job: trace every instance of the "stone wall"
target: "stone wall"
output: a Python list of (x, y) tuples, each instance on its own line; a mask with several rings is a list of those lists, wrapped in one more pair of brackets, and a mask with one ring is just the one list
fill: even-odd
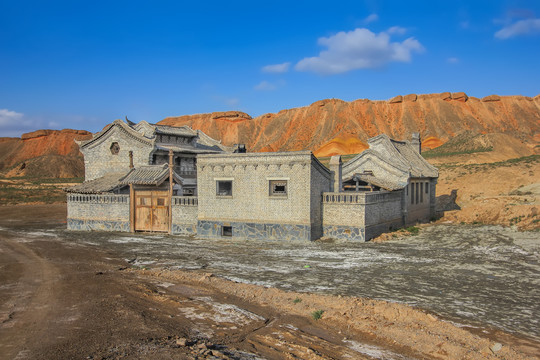
[(198, 201), (197, 197), (191, 196), (176, 196), (172, 198), (172, 233), (176, 235), (197, 235)]
[(129, 232), (130, 228), (129, 224), (130, 218), (130, 204), (129, 195), (116, 195), (112, 194), (98, 195), (73, 194), (67, 194), (67, 226), (68, 230), (76, 230), (91, 231), (95, 230), (104, 231), (120, 231)]
[[(232, 237), (245, 238), (291, 239), (297, 236), (304, 240), (312, 240), (311, 229), (312, 219), (311, 196), (312, 152), (291, 152), (284, 153), (211, 154), (199, 156), (197, 161), (199, 210), (198, 236), (205, 237), (222, 236), (223, 226), (232, 227)], [(270, 184), (271, 180), (283, 180), (287, 182), (287, 194), (283, 196), (270, 196)], [(232, 181), (232, 196), (217, 196), (216, 181)], [(314, 183), (318, 185), (321, 181), (318, 178)], [(294, 236), (285, 235), (293, 232)]]
[(322, 221), (323, 223), (322, 204), (322, 193), (330, 191), (333, 179), (332, 173), (315, 158), (314, 157), (311, 168), (311, 178), (310, 182), (311, 192), (310, 202), (311, 232), (311, 240), (315, 240), (323, 236), (323, 228)]
[[(107, 173), (125, 171), (126, 173), (130, 170), (129, 166), (130, 164), (129, 151), (133, 151), (133, 157), (134, 167), (150, 164), (150, 158), (153, 147), (150, 143), (144, 142), (136, 138), (119, 126), (114, 126), (98, 140), (87, 147), (80, 148), (84, 156), (85, 170), (85, 180), (90, 180), (101, 177)], [(119, 148), (118, 153), (114, 155), (111, 151), (111, 147), (113, 143), (117, 143)]]
[[(406, 194), (407, 218), (407, 225), (411, 225), (420, 222), (429, 221), (432, 216), (431, 213), (433, 211), (432, 204), (435, 204), (435, 190), (436, 180), (422, 179), (411, 178), (410, 183), (405, 190)], [(427, 192), (425, 191), (427, 186)]]
[(370, 192), (349, 193), (345, 192), (337, 193), (323, 193), (323, 232), (325, 237), (329, 237), (343, 239), (361, 241), (366, 241), (378, 235), (383, 232), (399, 228), (402, 224), (401, 207), (402, 195), (401, 191), (390, 192), (384, 191)]

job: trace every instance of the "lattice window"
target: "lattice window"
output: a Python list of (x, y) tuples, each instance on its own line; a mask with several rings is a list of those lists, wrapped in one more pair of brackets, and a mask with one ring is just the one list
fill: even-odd
[(111, 154), (115, 155), (119, 155), (118, 154), (120, 150), (119, 144), (117, 142), (113, 142), (110, 148)]
[(287, 180), (270, 180), (269, 183), (270, 190), (269, 192), (270, 196), (287, 196), (288, 192), (288, 187)]

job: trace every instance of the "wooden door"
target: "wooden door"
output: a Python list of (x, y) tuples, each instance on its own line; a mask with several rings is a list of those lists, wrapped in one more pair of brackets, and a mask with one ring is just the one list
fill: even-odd
[(168, 192), (164, 191), (135, 191), (135, 231), (162, 232), (169, 232), (169, 199)]

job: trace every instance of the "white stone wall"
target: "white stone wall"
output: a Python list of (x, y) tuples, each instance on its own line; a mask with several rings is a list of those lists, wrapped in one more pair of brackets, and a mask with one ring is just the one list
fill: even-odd
[(68, 229), (73, 230), (98, 230), (121, 231), (129, 231), (130, 211), (130, 204), (129, 195), (118, 195), (108, 194), (98, 195), (94, 194), (90, 195), (80, 194), (68, 194), (67, 199), (67, 215)]
[[(199, 220), (208, 221), (219, 221), (300, 224), (311, 225), (311, 202), (310, 181), (312, 156), (310, 152), (292, 152), (290, 153), (259, 153), (202, 155), (198, 157), (198, 180)], [(269, 180), (287, 180), (287, 197), (269, 196)], [(231, 197), (216, 195), (216, 180), (233, 180), (233, 193)]]
[(173, 197), (172, 214), (172, 223), (179, 225), (191, 225), (196, 226), (198, 214), (197, 197), (189, 196), (183, 197)]
[(319, 162), (316, 158), (313, 158), (311, 169), (311, 178), (310, 182), (311, 194), (310, 200), (311, 226), (312, 227), (311, 231), (312, 240), (315, 240), (323, 236), (322, 219), (322, 193), (330, 191), (332, 180), (331, 172), (321, 164)]
[[(133, 151), (133, 158), (134, 166), (148, 165), (150, 160), (150, 155), (153, 149), (153, 146), (142, 142), (136, 139), (117, 126), (114, 126), (108, 133), (103, 135), (103, 138), (99, 140), (87, 147), (83, 147), (81, 150), (84, 156), (85, 170), (85, 179), (86, 181), (101, 177), (107, 173), (124, 171), (128, 173), (130, 161), (129, 151)], [(117, 155), (111, 153), (110, 148), (114, 141), (118, 143), (120, 149)]]

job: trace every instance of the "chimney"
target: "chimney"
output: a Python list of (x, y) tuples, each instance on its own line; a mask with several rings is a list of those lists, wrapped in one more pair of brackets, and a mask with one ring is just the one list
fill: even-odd
[(336, 155), (331, 157), (329, 165), (331, 171), (333, 172), (334, 176), (333, 188), (333, 192), (341, 192), (342, 186), (342, 162), (341, 157), (340, 155)]
[(412, 133), (411, 145), (412, 145), (414, 149), (418, 151), (419, 154), (421, 154), (421, 144), (420, 133), (416, 132), (414, 133)]
[(130, 158), (129, 168), (132, 169), (134, 168), (133, 157), (133, 151), (130, 150), (129, 153), (129, 160)]

